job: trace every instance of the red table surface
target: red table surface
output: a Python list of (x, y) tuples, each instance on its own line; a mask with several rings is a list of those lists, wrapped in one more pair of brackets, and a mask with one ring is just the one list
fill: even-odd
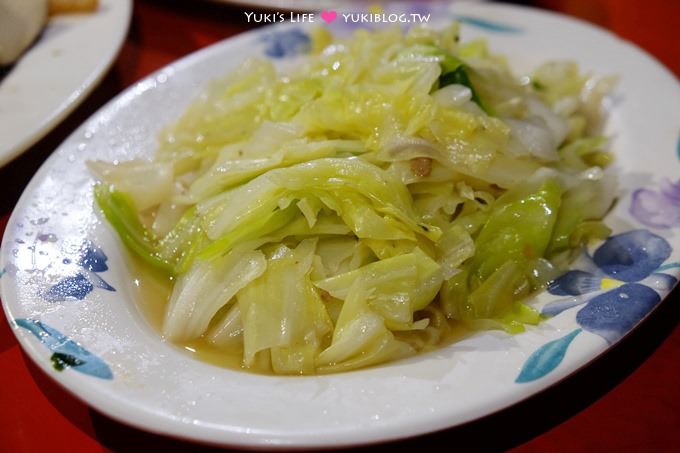
[[(567, 451), (680, 451), (680, 374), (678, 364), (680, 353), (680, 330), (676, 328), (680, 315), (680, 292), (676, 290), (642, 325), (605, 355), (566, 381), (516, 406), (478, 421), (437, 434), (372, 448), (390, 450), (394, 447), (455, 449), (489, 451), (513, 449), (518, 452)], [(0, 170), (3, 192), (0, 202), (0, 228), (2, 232), (21, 191), (40, 164), (77, 126), (115, 95), (151, 72), (193, 51), (248, 29), (242, 10), (189, 0), (139, 1), (135, 3), (132, 25), (121, 52), (105, 79), (90, 97), (54, 131), (12, 163)], [(57, 385), (24, 355), (5, 320), (0, 322), (0, 451), (162, 451), (209, 450), (197, 445), (147, 433), (118, 423), (90, 409)], [(574, 15), (598, 24), (643, 47), (678, 75), (680, 71), (680, 41), (677, 37), (680, 23), (680, 0), (535, 0), (534, 4)]]

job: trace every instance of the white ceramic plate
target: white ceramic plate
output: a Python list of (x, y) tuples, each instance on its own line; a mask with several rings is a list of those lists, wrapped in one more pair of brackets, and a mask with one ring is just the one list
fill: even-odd
[(131, 13), (132, 0), (102, 0), (98, 12), (90, 14), (62, 15), (51, 18), (41, 36), (0, 82), (0, 166), (4, 165), (39, 140), (71, 112), (90, 92), (97, 84), (113, 62), (126, 35)]
[[(356, 372), (317, 377), (277, 377), (248, 374), (199, 362), (159, 338), (142, 318), (133, 300), (134, 278), (126, 267), (119, 241), (93, 211), (91, 189), (93, 182), (84, 165), (86, 159), (120, 160), (153, 155), (157, 130), (178, 116), (206, 82), (230, 70), (245, 56), (274, 54), (283, 65), (301, 47), (294, 45), (272, 53), (271, 43), (295, 40), (262, 38), (300, 36), (291, 24), (248, 32), (185, 58), (142, 81), (111, 102), (70, 137), (41, 168), (22, 197), (8, 225), (2, 246), (2, 295), (5, 311), (23, 348), (42, 370), (91, 406), (117, 420), (158, 433), (219, 444), (265, 448), (339, 446), (402, 438), (450, 427), (505, 408), (566, 377), (608, 349), (651, 311), (677, 282), (680, 254), (679, 159), (677, 153), (680, 88), (672, 75), (644, 52), (608, 33), (571, 19), (529, 9), (501, 5), (457, 4), (452, 11), (463, 20), (464, 39), (485, 35), (494, 49), (506, 53), (520, 70), (548, 59), (563, 58), (576, 59), (586, 71), (621, 75), (607, 131), (613, 138), (621, 190), (618, 203), (607, 219), (615, 231), (611, 238), (590, 250), (591, 256), (574, 264), (582, 271), (567, 274), (552, 291), (540, 297), (536, 306), (555, 316), (517, 336), (494, 332), (481, 333), (432, 353)], [(437, 23), (442, 25), (453, 12), (436, 11)]]

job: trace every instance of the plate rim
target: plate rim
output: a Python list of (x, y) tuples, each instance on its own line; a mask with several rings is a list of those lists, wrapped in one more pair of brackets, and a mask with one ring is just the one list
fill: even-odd
[[(115, 8), (122, 8), (125, 12), (125, 17), (117, 35), (113, 39), (115, 43), (98, 63), (93, 66), (87, 77), (81, 81), (77, 88), (62, 100), (61, 104), (39, 120), (40, 126), (33, 129), (31, 133), (25, 136), (6, 152), (0, 154), (0, 169), (9, 164), (50, 133), (80, 105), (84, 102), (104, 78), (115, 62), (125, 42), (132, 19), (133, 0), (114, 0), (113, 4)], [(20, 58), (25, 58), (31, 52), (31, 48)], [(50, 26), (48, 21), (46, 28)], [(86, 20), (86, 16), (81, 19)]]

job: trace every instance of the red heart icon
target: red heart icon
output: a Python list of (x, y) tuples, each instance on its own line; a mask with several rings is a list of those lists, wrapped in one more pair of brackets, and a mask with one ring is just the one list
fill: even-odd
[(327, 11), (328, 10), (323, 10), (320, 15), (322, 19), (323, 20), (328, 24), (329, 24), (334, 21), (337, 17), (337, 12), (333, 10)]

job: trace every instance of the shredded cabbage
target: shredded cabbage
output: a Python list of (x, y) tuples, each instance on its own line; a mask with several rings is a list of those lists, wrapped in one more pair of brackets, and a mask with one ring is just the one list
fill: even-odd
[(546, 62), (530, 76), (515, 77), (504, 57), (492, 54), (483, 40), (459, 44), (457, 23), (441, 31), (419, 26), (406, 32), (396, 28), (373, 31), (357, 30), (351, 38), (336, 41), (326, 33), (313, 33), (313, 52), (296, 71), (280, 75), (270, 61), (251, 58), (226, 78), (213, 82), (176, 122), (162, 130), (158, 152), (152, 161), (89, 162), (91, 171), (101, 182), (94, 187), (97, 206), (131, 252), (151, 267), (165, 273), (174, 286), (166, 308), (162, 334), (180, 345), (202, 342), (227, 354), (238, 353), (245, 369), (282, 374), (311, 374), (349, 370), (405, 357), (446, 342), (456, 323), (470, 329), (502, 329), (513, 334), (542, 319), (529, 303), (531, 296), (545, 287), (572, 258), (581, 245), (610, 233), (602, 219), (612, 203), (613, 179), (602, 170), (612, 161), (605, 139), (598, 135), (602, 120), (601, 103), (614, 78), (592, 79), (571, 62)]

